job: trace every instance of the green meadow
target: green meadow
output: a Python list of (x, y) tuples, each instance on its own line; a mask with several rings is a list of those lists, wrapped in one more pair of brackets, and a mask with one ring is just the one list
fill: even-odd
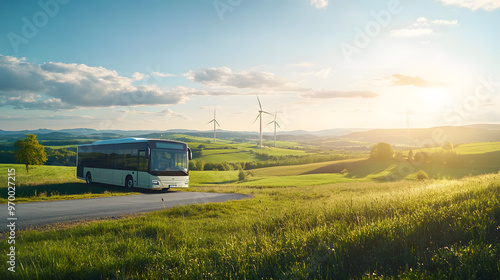
[[(5, 269), (0, 272), (1, 279), (123, 279), (127, 278), (142, 279), (361, 279), (399, 278), (406, 279), (497, 279), (500, 275), (500, 174), (490, 174), (454, 180), (432, 180), (421, 182), (407, 180), (395, 182), (343, 182), (322, 185), (269, 187), (241, 185), (191, 187), (197, 191), (237, 192), (253, 195), (251, 199), (230, 202), (185, 206), (120, 220), (88, 222), (62, 229), (54, 228), (16, 232), (17, 268), (15, 275)], [(6, 251), (9, 244), (1, 242), (0, 249)]]
[[(16, 273), (0, 270), (0, 279), (304, 279), (500, 279), (500, 167), (498, 143), (461, 145), (455, 149), (464, 158), (461, 167), (393, 160), (352, 159), (247, 170), (245, 180), (238, 180), (239, 171), (190, 171), (190, 188), (181, 191), (244, 193), (252, 197), (246, 200), (184, 206), (117, 220), (87, 222), (60, 228), (50, 227), (16, 232)], [(15, 165), (18, 201), (77, 198), (81, 196), (127, 195), (123, 188), (100, 185), (87, 185), (74, 177), (74, 167), (36, 166), (27, 175), (23, 165)], [(14, 165), (0, 165), (1, 183), (6, 186), (7, 169)], [(415, 177), (419, 170), (425, 171), (431, 179), (420, 181)], [(6, 242), (0, 242), (0, 248), (4, 253), (10, 247)], [(47, 192), (40, 197), (40, 190)]]
[(26, 172), (25, 166), (21, 164), (0, 164), (0, 185), (0, 203), (7, 203), (7, 191), (8, 169), (15, 168), (16, 202), (41, 201), (50, 200), (73, 199), (125, 195), (137, 194), (137, 192), (130, 192), (121, 187), (102, 185), (89, 185), (76, 178), (76, 171), (75, 167), (58, 166), (30, 166), (29, 172)]

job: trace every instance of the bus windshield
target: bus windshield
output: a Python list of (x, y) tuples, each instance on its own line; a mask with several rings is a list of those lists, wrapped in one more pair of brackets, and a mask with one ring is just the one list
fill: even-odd
[(176, 150), (178, 151), (173, 150), (161, 149), (152, 149), (151, 154), (151, 171), (182, 171), (187, 173), (188, 169), (188, 159), (187, 152), (182, 150)]

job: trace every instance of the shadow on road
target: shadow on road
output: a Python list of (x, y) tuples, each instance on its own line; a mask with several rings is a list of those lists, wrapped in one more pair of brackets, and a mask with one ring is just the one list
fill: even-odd
[[(118, 193), (130, 193), (130, 192), (146, 194), (155, 194), (172, 192), (172, 190), (152, 190), (135, 188), (130, 190), (123, 187), (94, 183), (90, 184), (74, 182), (75, 183), (69, 183), (51, 184), (31, 186), (32, 185), (22, 186), (16, 186), (16, 198), (43, 197), (73, 195), (97, 194)], [(0, 188), (0, 198), (8, 198), (7, 188)]]

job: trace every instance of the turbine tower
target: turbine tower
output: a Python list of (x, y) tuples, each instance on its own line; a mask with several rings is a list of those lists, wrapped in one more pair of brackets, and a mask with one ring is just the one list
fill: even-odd
[(253, 123), (255, 123), (256, 120), (260, 118), (260, 122), (259, 139), (260, 139), (259, 143), (259, 147), (261, 150), (262, 146), (262, 113), (265, 113), (271, 115), (271, 114), (265, 111), (263, 111), (262, 106), (260, 100), (257, 95), (257, 97), (259, 105), (260, 108), (259, 113), (257, 117), (254, 121)]
[(274, 116), (274, 120), (268, 123), (269, 124), (274, 123), (274, 147), (276, 147), (276, 127), (277, 127), (281, 128), (279, 124), (278, 125), (276, 118), (277, 120), (277, 111), (276, 111)]
[(213, 122), (214, 126), (214, 140), (212, 141), (216, 142), (216, 126), (217, 126), (221, 127), (220, 126), (216, 119), (216, 110), (214, 107), (214, 117), (210, 122), (206, 123), (209, 124)]

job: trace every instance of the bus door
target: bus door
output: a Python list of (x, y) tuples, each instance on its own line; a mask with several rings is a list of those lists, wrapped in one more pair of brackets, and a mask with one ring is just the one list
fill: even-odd
[(138, 150), (138, 160), (137, 181), (137, 186), (140, 187), (148, 187), (150, 182), (150, 177), (148, 171), (147, 173), (148, 167), (148, 163), (147, 159), (146, 152), (145, 150)]

